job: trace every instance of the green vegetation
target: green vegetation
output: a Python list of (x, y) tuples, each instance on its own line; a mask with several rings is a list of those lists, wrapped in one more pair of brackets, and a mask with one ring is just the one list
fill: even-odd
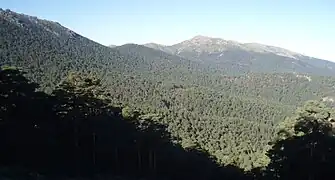
[(335, 109), (327, 107), (326, 105), (317, 101), (307, 101), (303, 107), (297, 109), (295, 115), (287, 119), (282, 123), (278, 136), (274, 142), (272, 148), (268, 151), (267, 155), (271, 160), (265, 171), (263, 173), (266, 178), (273, 179), (327, 179), (334, 174), (334, 150), (335, 146), (334, 131), (334, 127)]
[[(334, 119), (335, 77), (303, 73), (294, 73), (285, 66), (279, 66), (281, 70), (271, 73), (239, 66), (209, 62), (203, 62), (154, 49), (139, 45), (131, 44), (112, 48), (103, 46), (77, 34), (57, 23), (8, 11), (0, 10), (0, 63), (2, 67), (0, 71), (0, 135), (3, 146), (0, 151), (2, 167), (15, 167), (19, 165), (27, 171), (50, 175), (69, 176), (89, 176), (106, 173), (115, 176), (155, 177), (165, 179), (260, 179), (264, 178), (275, 179), (323, 179), (321, 172), (330, 173), (334, 158), (331, 154), (333, 145), (332, 127)], [(301, 170), (307, 167), (310, 173), (304, 174)], [(273, 57), (277, 63), (281, 63), (280, 57)], [(297, 107), (302, 107), (293, 115)]]
[[(101, 89), (101, 81), (94, 76), (80, 73), (72, 73), (57, 86), (51, 95), (40, 92), (36, 92), (37, 84), (32, 83), (22, 76), (22, 72), (15, 69), (1, 69), (0, 74), (1, 100), (0, 122), (0, 137), (4, 147), (0, 151), (0, 165), (8, 170), (3, 169), (0, 177), (17, 179), (21, 176), (35, 178), (33, 174), (44, 178), (56, 176), (60, 178), (67, 176), (72, 177), (90, 177), (107, 174), (111, 178), (115, 176), (121, 176), (126, 179), (130, 178), (181, 179), (259, 179), (323, 179), (333, 172), (335, 143), (333, 126), (335, 115), (335, 110), (318, 101), (307, 101), (303, 107), (298, 109), (295, 115), (278, 124), (278, 128), (273, 127), (273, 134), (267, 134), (266, 130), (254, 124), (248, 128), (258, 127), (259, 131), (255, 132), (244, 128), (248, 123), (244, 121), (239, 124), (228, 124), (235, 121), (239, 122), (237, 118), (233, 120), (222, 118), (220, 122), (213, 119), (200, 120), (195, 117), (183, 117), (194, 124), (186, 124), (182, 119), (176, 120), (179, 131), (175, 133), (171, 124), (167, 127), (163, 126), (165, 118), (163, 114), (148, 114), (134, 110), (129, 107), (120, 108), (111, 106), (112, 102), (109, 95)], [(227, 156), (222, 158), (222, 154), (210, 152), (216, 147)], [(213, 127), (214, 123), (221, 123), (225, 129), (220, 131), (218, 127)], [(227, 164), (235, 164), (243, 167), (244, 171), (237, 167)], [(167, 131), (170, 127), (171, 134), (180, 135), (181, 138), (172, 135)], [(249, 133), (250, 139), (246, 139), (245, 133)], [(268, 135), (265, 139), (259, 138)], [(309, 168), (308, 174), (304, 171)], [(257, 145), (264, 147), (258, 149)]]

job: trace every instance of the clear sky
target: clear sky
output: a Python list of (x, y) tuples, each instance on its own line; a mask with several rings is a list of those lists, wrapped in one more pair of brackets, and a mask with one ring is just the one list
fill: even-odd
[(130, 42), (139, 44), (151, 42), (170, 45), (190, 38), (196, 35), (202, 35), (222, 38), (228, 40), (235, 40), (241, 42), (254, 42), (283, 47), (303, 54), (335, 61), (335, 0), (209, 0), (54, 0), (3, 0), (1, 4), (1, 8), (36, 16), (45, 19), (56, 21), (80, 34), (100, 43), (106, 45), (112, 44), (119, 45)]

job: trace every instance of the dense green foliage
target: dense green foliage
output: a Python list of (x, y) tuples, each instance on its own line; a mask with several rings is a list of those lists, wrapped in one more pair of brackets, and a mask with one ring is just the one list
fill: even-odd
[[(236, 151), (232, 151), (226, 159), (238, 162), (239, 158), (244, 158), (243, 165), (251, 172), (244, 172), (235, 166), (221, 166), (218, 159), (212, 156), (200, 146), (201, 141), (184, 140), (181, 144), (159, 123), (163, 118), (158, 114), (145, 114), (128, 107), (118, 108), (111, 105), (111, 99), (101, 86), (101, 81), (93, 76), (80, 73), (72, 73), (58, 85), (51, 95), (36, 91), (37, 85), (28, 81), (16, 68), (7, 68), (0, 71), (0, 122), (0, 140), (4, 148), (0, 148), (0, 178), (40, 178), (45, 179), (49, 177), (57, 178), (72, 177), (93, 177), (97, 178), (121, 176), (126, 179), (133, 178), (178, 179), (240, 179), (244, 180), (297, 179), (325, 179), (334, 173), (333, 169), (335, 160), (334, 151), (335, 147), (334, 128), (335, 109), (328, 107), (319, 101), (308, 101), (303, 107), (298, 109), (295, 115), (279, 124), (278, 134), (268, 146), (264, 154), (251, 154), (250, 147), (246, 139), (234, 139), (230, 142), (241, 142), (244, 146), (239, 147), (222, 138), (223, 142), (218, 142), (227, 145), (226, 149), (233, 147)], [(208, 124), (203, 124), (203, 129), (214, 133), (198, 131), (197, 135), (206, 134), (215, 136), (215, 126), (211, 130)], [(247, 155), (241, 155), (246, 152), (239, 152), (237, 148), (243, 148), (247, 151)], [(262, 166), (263, 169), (247, 167), (252, 166)], [(209, 139), (214, 139), (219, 137), (205, 137)], [(223, 134), (232, 132), (227, 129)], [(227, 136), (223, 138), (235, 138), (232, 136)], [(239, 133), (245, 133), (243, 128)]]
[(273, 143), (272, 148), (267, 152), (267, 156), (271, 159), (270, 163), (262, 174), (267, 178), (272, 179), (278, 179), (282, 180), (287, 179), (328, 179), (334, 175), (335, 145), (334, 133), (335, 121), (335, 109), (327, 107), (325, 104), (318, 101), (307, 101), (302, 108), (298, 108), (295, 114), (281, 123), (277, 139)]
[[(276, 124), (292, 113), (297, 105), (301, 105), (305, 101), (311, 99), (319, 99), (326, 96), (334, 97), (334, 80), (324, 77), (312, 77), (311, 81), (303, 77), (298, 77), (293, 74), (251, 74), (249, 76), (226, 76), (220, 79), (219, 83), (215, 84), (215, 79), (208, 79), (207, 85), (190, 85), (180, 83), (158, 82), (151, 81), (137, 77), (129, 77), (116, 74), (110, 78), (115, 80), (108, 84), (110, 94), (116, 95), (112, 98), (115, 105), (120, 103), (138, 108), (147, 113), (152, 113), (159, 114), (163, 117), (160, 121), (168, 125), (170, 131), (175, 136), (181, 138), (182, 144), (189, 141), (198, 143), (201, 147), (207, 150), (214, 155), (223, 163), (230, 163), (235, 164), (247, 169), (259, 166), (264, 166), (267, 161), (264, 157), (265, 152), (268, 148), (267, 143), (272, 140), (276, 131)], [(197, 79), (200, 84), (201, 79)]]
[(36, 178), (33, 174), (62, 179), (67, 176), (74, 177), (96, 177), (97, 174), (113, 176), (122, 176), (131, 178), (140, 177), (149, 177), (157, 179), (214, 179), (218, 177), (232, 178), (242, 176), (242, 171), (234, 167), (220, 167), (206, 151), (194, 148), (187, 148), (183, 149), (180, 145), (173, 143), (173, 139), (162, 125), (155, 123), (154, 119), (160, 115), (144, 114), (132, 110), (127, 107), (113, 107), (101, 88), (100, 80), (93, 76), (80, 73), (73, 73), (58, 85), (51, 95), (40, 92), (36, 92), (37, 84), (30, 82), (22, 76), (20, 71), (13, 69), (0, 70), (0, 141), (4, 147), (0, 149), (0, 167), (13, 167), (6, 171), (0, 172), (0, 178), (13, 177), (14, 179), (21, 178)]
[[(86, 107), (88, 102), (83, 101), (78, 106), (72, 97), (87, 96), (109, 101), (99, 105), (95, 104), (83, 111), (102, 113), (98, 108), (104, 109), (106, 104), (112, 107), (125, 107), (120, 112), (123, 119), (132, 123), (134, 119), (148, 119), (160, 125), (165, 125), (174, 142), (185, 148), (197, 148), (205, 151), (216, 158), (216, 162), (223, 164), (230, 164), (238, 166), (246, 170), (250, 170), (256, 167), (265, 167), (272, 160), (265, 154), (271, 147), (267, 143), (276, 140), (276, 134), (279, 130), (277, 125), (293, 113), (295, 108), (302, 105), (306, 100), (326, 100), (330, 106), (335, 98), (335, 77), (319, 76), (313, 74), (293, 73), (289, 70), (279, 70), (286, 73), (261, 73), (261, 71), (250, 72), (225, 62), (223, 68), (222, 64), (200, 62), (193, 59), (189, 60), (183, 57), (143, 46), (132, 44), (111, 48), (103, 46), (77, 34), (57, 23), (39, 19), (29, 16), (1, 10), (0, 15), (0, 65), (7, 65), (20, 67), (26, 71), (25, 75), (30, 80), (41, 85), (37, 89), (48, 92), (42, 96), (57, 98), (58, 112), (56, 117), (68, 121), (87, 118), (85, 114), (81, 114), (82, 106)], [(67, 116), (61, 113), (62, 108), (77, 109), (76, 116)], [(86, 81), (72, 72), (85, 73), (97, 78)], [(8, 110), (1, 109), (2, 116)], [(80, 82), (71, 85), (65, 82)], [(28, 92), (34, 94), (35, 87)], [(33, 113), (28, 118), (36, 118)], [(67, 81), (61, 82), (67, 76)], [(7, 114), (1, 118), (11, 116)], [(43, 109), (47, 107), (36, 106)], [(238, 58), (243, 60), (244, 56)], [(276, 62), (281, 63), (277, 58)]]

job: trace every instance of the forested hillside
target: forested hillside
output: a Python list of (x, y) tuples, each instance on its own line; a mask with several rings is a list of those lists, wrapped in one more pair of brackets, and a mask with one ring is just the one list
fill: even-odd
[(178, 80), (183, 73), (189, 73), (194, 70), (196, 71), (200, 68), (198, 64), (186, 59), (181, 59), (163, 52), (157, 51), (150, 48), (146, 55), (138, 56), (137, 51), (146, 53), (145, 47), (136, 45), (132, 45), (122, 48), (118, 51), (112, 48), (106, 47), (88, 39), (66, 28), (55, 22), (40, 19), (22, 14), (18, 14), (9, 10), (1, 10), (0, 11), (0, 43), (0, 65), (8, 65), (26, 68), (29, 71), (27, 75), (32, 79), (42, 85), (42, 89), (50, 91), (67, 73), (73, 70), (75, 71), (94, 72), (103, 77), (110, 72), (116, 72), (126, 74), (152, 73), (156, 76), (155, 72), (164, 72), (167, 74), (177, 76), (173, 78)]
[[(1, 96), (0, 122), (3, 140), (8, 148), (1, 149), (2, 157), (10, 153), (13, 159), (5, 159), (1, 164), (14, 166), (18, 163), (45, 173), (60, 173), (48, 170), (60, 168), (62, 173), (75, 175), (92, 169), (89, 173), (103, 172), (112, 166), (119, 169), (112, 173), (121, 174), (133, 173), (144, 176), (158, 174), (171, 179), (184, 179), (198, 177), (198, 179), (213, 179), (226, 176), (227, 171), (233, 171), (231, 179), (236, 175), (248, 178), (264, 173), (271, 174), (271, 170), (259, 172), (259, 168), (274, 166), (273, 157), (268, 154), (275, 147), (269, 142), (279, 142), (277, 133), (281, 132), (283, 121), (292, 115), (297, 107), (303, 106), (306, 101), (313, 100), (323, 105), (314, 104), (322, 113), (313, 118), (322, 119), (328, 126), (331, 119), (323, 116), (334, 107), (335, 91), (335, 78), (331, 76), (319, 76), (320, 68), (310, 66), (314, 71), (295, 72), (285, 66), (279, 66), (283, 70), (265, 73), (261, 70), (241, 69), (235, 58), (227, 58), (233, 64), (223, 64), (191, 58), (160, 49), (133, 44), (128, 44), (111, 48), (96, 43), (62, 26), (58, 23), (40, 19), (8, 10), (0, 10), (0, 66), (7, 65), (1, 72)], [(118, 156), (125, 158), (130, 155), (129, 162), (137, 164), (107, 164), (109, 158), (114, 163), (122, 162)], [(281, 59), (277, 55), (266, 55), (261, 59), (280, 63)], [(159, 133), (168, 134), (162, 146)], [(170, 176), (177, 171), (186, 173), (178, 177)], [(30, 147), (27, 151), (13, 152), (16, 147), (23, 149)], [(155, 152), (160, 153), (161, 159), (153, 160)], [(294, 126), (296, 121), (289, 118), (287, 124)], [(226, 171), (222, 166), (230, 165), (235, 167)], [(306, 114), (315, 112), (306, 110), (305, 114), (300, 115), (304, 121)], [(50, 160), (49, 166), (43, 169), (42, 164)], [(148, 160), (146, 167), (142, 167), (142, 159)], [(162, 156), (174, 157), (171, 163)], [(40, 158), (37, 162), (29, 158), (35, 156)], [(156, 169), (156, 163), (167, 164)], [(83, 167), (78, 166), (79, 160), (85, 162)], [(288, 138), (298, 138), (293, 132)], [(138, 148), (144, 148), (144, 156)], [(127, 165), (132, 167), (123, 172)], [(156, 134), (156, 126), (161, 131)], [(79, 152), (78, 157), (70, 157)], [(167, 165), (177, 166), (171, 169)], [(191, 169), (182, 169), (184, 165)], [(190, 174), (197, 171), (201, 174)], [(331, 72), (325, 70), (325, 75)], [(126, 151), (121, 156), (120, 151)], [(125, 136), (121, 139), (114, 138)], [(49, 153), (43, 154), (43, 150)], [(247, 172), (243, 173), (239, 168)]]
[[(227, 155), (224, 160), (237, 161), (244, 158), (245, 171), (233, 165), (222, 165), (219, 157), (211, 156), (209, 152), (203, 149), (200, 144), (191, 140), (180, 144), (177, 138), (170, 135), (165, 126), (159, 123), (163, 117), (159, 114), (149, 114), (133, 110), (126, 106), (116, 107), (111, 105), (111, 100), (101, 87), (101, 80), (91, 75), (79, 73), (72, 73), (57, 86), (51, 95), (35, 91), (38, 85), (27, 80), (18, 69), (6, 67), (1, 69), (0, 74), (0, 119), (1, 141), (4, 147), (0, 149), (0, 179), (64, 179), (76, 177), (91, 179), (198, 179), (239, 179), (243, 180), (298, 179), (326, 179), (333, 175), (335, 142), (333, 129), (335, 110), (330, 108), (318, 101), (310, 101), (296, 111), (295, 115), (278, 124), (276, 133), (272, 134), (273, 140), (267, 142), (263, 155), (251, 151), (258, 146), (247, 146), (250, 141), (257, 142), (257, 139), (227, 139), (236, 137), (230, 133), (235, 133), (228, 122), (223, 131), (211, 125), (208, 118), (207, 125), (204, 121), (196, 120), (203, 125), (198, 127), (205, 131), (212, 131), (206, 139), (212, 140), (219, 138), (217, 133), (229, 134), (220, 138), (221, 142), (212, 141), (214, 145), (224, 145)], [(253, 133), (241, 128), (238, 133)], [(207, 134), (201, 131), (194, 131), (196, 135)], [(251, 164), (263, 168), (250, 168)], [(259, 129), (259, 133), (267, 134), (264, 130)], [(235, 144), (244, 144), (240, 148)], [(238, 126), (247, 123), (242, 121)], [(222, 118), (222, 123), (228, 120)], [(237, 150), (242, 147), (243, 152)], [(236, 150), (229, 153), (229, 149)]]
[(177, 83), (173, 83), (151, 82), (145, 79), (131, 77), (127, 77), (115, 75), (111, 79), (122, 79), (126, 81), (113, 81), (108, 91), (113, 95), (113, 102), (129, 105), (133, 108), (138, 108), (148, 113), (157, 113), (162, 114), (163, 118), (159, 121), (166, 123), (173, 135), (182, 138), (182, 144), (186, 143), (197, 144), (211, 153), (224, 163), (231, 163), (249, 169), (255, 166), (260, 166), (257, 161), (262, 157), (267, 149), (267, 143), (272, 140), (276, 131), (276, 124), (292, 113), (297, 106), (310, 99), (321, 100), (319, 97), (334, 97), (334, 81), (328, 78), (318, 77), (314, 80), (310, 81), (304, 77), (300, 78), (292, 74), (255, 74), (250, 76), (236, 76), (222, 77), (219, 83), (215, 83), (214, 79), (203, 81), (203, 86), (197, 85), (186, 85)]

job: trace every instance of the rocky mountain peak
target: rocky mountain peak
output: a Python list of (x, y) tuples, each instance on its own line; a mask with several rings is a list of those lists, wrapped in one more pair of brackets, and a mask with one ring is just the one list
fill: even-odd
[(196, 35), (198, 36), (195, 36), (189, 40), (192, 42), (205, 42), (213, 40), (213, 38), (206, 36), (200, 35)]
[(211, 45), (220, 44), (224, 45), (222, 44), (226, 44), (229, 42), (227, 41), (222, 39), (209, 37), (210, 36), (197, 35), (190, 39), (183, 42), (183, 44), (187, 44), (200, 45)]

